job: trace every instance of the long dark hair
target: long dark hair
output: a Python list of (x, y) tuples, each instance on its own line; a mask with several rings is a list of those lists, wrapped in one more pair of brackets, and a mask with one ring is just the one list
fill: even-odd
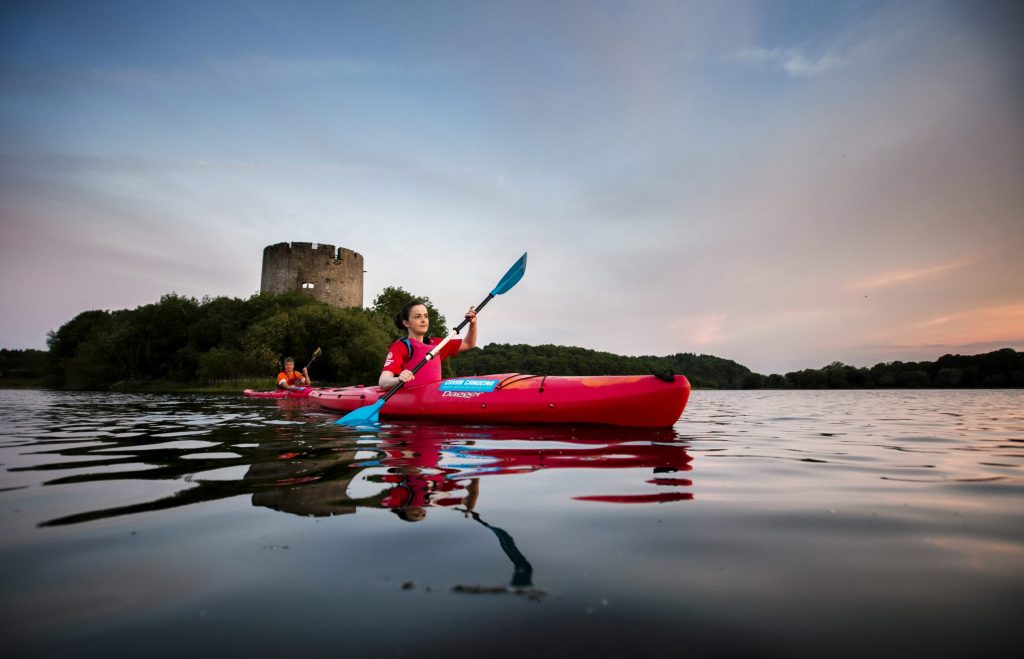
[(397, 328), (402, 332), (406, 332), (408, 329), (403, 323), (408, 320), (411, 310), (415, 306), (420, 305), (427, 306), (424, 301), (418, 299), (414, 299), (407, 302), (394, 318), (394, 322)]

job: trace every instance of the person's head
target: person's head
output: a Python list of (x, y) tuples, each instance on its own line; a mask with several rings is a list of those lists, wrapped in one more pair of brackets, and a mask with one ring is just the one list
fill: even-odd
[(415, 299), (408, 302), (395, 317), (394, 321), (399, 330), (404, 331), (411, 331), (420, 334), (425, 334), (429, 328), (429, 322), (428, 309), (422, 300)]
[(284, 368), (286, 371), (290, 371), (294, 370), (295, 363), (293, 357), (286, 357), (284, 360)]
[(418, 522), (423, 520), (426, 516), (426, 510), (421, 507), (404, 507), (392, 509), (392, 512), (401, 519), (408, 522)]

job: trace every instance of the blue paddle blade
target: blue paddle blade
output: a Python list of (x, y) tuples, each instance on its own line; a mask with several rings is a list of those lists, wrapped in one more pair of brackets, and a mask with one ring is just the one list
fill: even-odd
[(524, 253), (520, 259), (510, 268), (490, 293), (492, 295), (500, 295), (506, 292), (516, 285), (521, 280), (525, 273), (527, 260), (527, 253)]
[(379, 418), (379, 411), (384, 404), (384, 400), (380, 400), (370, 405), (361, 407), (348, 413), (336, 422), (337, 425), (360, 426), (377, 423)]

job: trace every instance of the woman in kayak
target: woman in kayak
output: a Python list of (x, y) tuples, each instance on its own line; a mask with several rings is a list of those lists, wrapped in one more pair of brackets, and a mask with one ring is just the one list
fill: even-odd
[(442, 380), (441, 363), (443, 359), (475, 347), (477, 340), (477, 319), (475, 309), (471, 306), (464, 316), (470, 320), (466, 339), (453, 339), (415, 375), (410, 371), (443, 339), (434, 337), (426, 344), (424, 340), (429, 329), (428, 309), (421, 300), (411, 300), (395, 317), (395, 324), (400, 330), (408, 332), (406, 338), (397, 340), (391, 344), (379, 380), (379, 386), (385, 390), (390, 390), (400, 382), (410, 382), (415, 378), (423, 384)]
[(288, 356), (284, 361), (284, 370), (278, 374), (277, 378), (278, 382), (278, 388), (288, 390), (295, 390), (310, 383), (307, 369), (304, 368), (302, 374), (294, 370), (294, 359)]

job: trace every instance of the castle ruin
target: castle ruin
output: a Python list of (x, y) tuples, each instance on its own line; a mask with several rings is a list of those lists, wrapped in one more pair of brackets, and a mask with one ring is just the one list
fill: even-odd
[(351, 250), (322, 243), (285, 242), (268, 246), (264, 249), (260, 292), (265, 293), (282, 293), (296, 291), (308, 294), (321, 301), (340, 307), (363, 307), (363, 256)]

